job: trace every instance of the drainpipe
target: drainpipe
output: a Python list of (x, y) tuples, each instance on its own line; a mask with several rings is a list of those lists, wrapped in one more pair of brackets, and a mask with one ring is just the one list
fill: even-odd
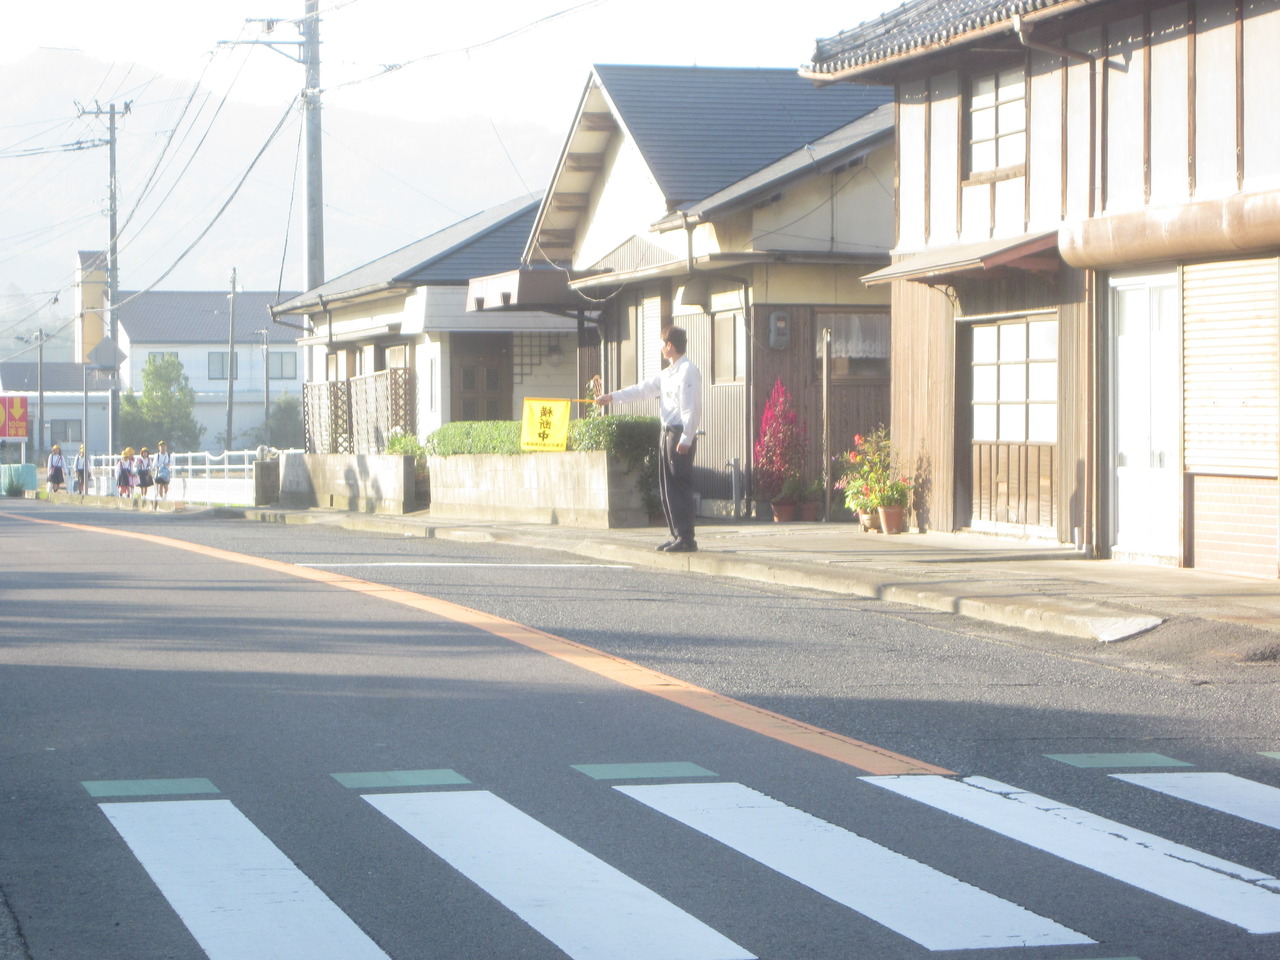
[[(1100, 514), (1101, 483), (1098, 474), (1103, 458), (1098, 451), (1097, 425), (1101, 418), (1097, 368), (1099, 363), (1098, 338), (1099, 306), (1098, 301), (1097, 272), (1091, 268), (1084, 272), (1084, 305), (1088, 318), (1086, 333), (1086, 361), (1083, 366), (1087, 380), (1086, 387), (1087, 407), (1085, 427), (1086, 436), (1085, 453), (1093, 462), (1093, 469), (1085, 469), (1085, 483), (1083, 534), (1076, 532), (1073, 538), (1079, 551), (1088, 557), (1098, 556), (1097, 545), (1102, 539), (1102, 531), (1096, 528)], [(1087, 217), (1092, 218), (1097, 211), (1097, 154), (1098, 146), (1097, 115), (1098, 57), (1065, 47), (1031, 40), (1031, 25), (1025, 23), (1021, 15), (1014, 15), (1012, 21), (1015, 34), (1022, 47), (1038, 50), (1064, 59), (1085, 62), (1090, 65), (1089, 86), (1089, 152)]]

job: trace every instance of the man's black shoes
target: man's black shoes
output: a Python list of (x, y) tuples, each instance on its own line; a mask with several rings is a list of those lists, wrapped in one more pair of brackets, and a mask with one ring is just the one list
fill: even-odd
[(664, 549), (668, 552), (673, 553), (696, 552), (698, 549), (696, 541), (691, 539), (678, 539)]
[(668, 551), (678, 542), (674, 539), (671, 539), (656, 547), (656, 550), (662, 552)]

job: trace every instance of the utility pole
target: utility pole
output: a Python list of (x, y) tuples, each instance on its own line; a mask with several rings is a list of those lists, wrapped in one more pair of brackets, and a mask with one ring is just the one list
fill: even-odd
[[(93, 111), (79, 106), (79, 116), (108, 116), (109, 180), (109, 238), (107, 268), (107, 293), (105, 311), (107, 316), (108, 336), (113, 344), (118, 343), (118, 316), (117, 311), (119, 279), (117, 255), (118, 228), (117, 223), (118, 204), (117, 199), (118, 188), (116, 154), (117, 139), (116, 126), (117, 111), (115, 103), (111, 103), (105, 112), (96, 101)], [(119, 403), (119, 362), (115, 359), (112, 371), (113, 383), (109, 395), (108, 428), (108, 451), (114, 451), (118, 425)], [(127, 100), (120, 115), (124, 116), (130, 112), (131, 102)]]
[[(301, 36), (299, 41), (254, 40), (240, 41), (220, 41), (219, 45), (262, 45), (305, 67), (305, 76), (302, 96), (304, 108), (306, 163), (306, 287), (309, 291), (321, 285), (325, 278), (324, 253), (321, 103), (318, 0), (304, 0), (304, 17), (295, 23)], [(260, 22), (267, 34), (271, 33), (279, 21), (275, 19), (252, 19), (246, 22)], [(286, 52), (288, 47), (297, 48), (295, 53)]]
[(227, 372), (228, 381), (227, 396), (226, 434), (224, 445), (224, 451), (232, 450), (233, 412), (235, 368), (235, 355), (234, 351), (235, 339), (236, 283), (236, 271), (234, 267), (231, 271), (229, 301), (229, 322)]
[(38, 329), (35, 334), (27, 335), (17, 335), (15, 339), (21, 342), (37, 345), (37, 392), (38, 396), (37, 411), (37, 423), (34, 437), (37, 463), (42, 459), (44, 438), (45, 411), (43, 377), (43, 347), (45, 342), (52, 338), (52, 334), (48, 334), (42, 329)]
[(306, 73), (304, 96), (306, 124), (307, 178), (307, 289), (315, 289), (324, 282), (323, 192), (321, 136), (321, 105), (318, 0), (304, 0), (305, 17), (301, 26), (303, 56)]
[(262, 337), (263, 371), (264, 381), (263, 412), (264, 416), (263, 435), (263, 444), (270, 448), (270, 403), (269, 382), (270, 378), (269, 363), (269, 329), (262, 329), (257, 331)]

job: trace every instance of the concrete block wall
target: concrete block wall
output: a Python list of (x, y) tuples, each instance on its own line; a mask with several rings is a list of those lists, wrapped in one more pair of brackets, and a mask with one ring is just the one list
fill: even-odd
[(340, 509), (354, 512), (399, 514), (413, 512), (422, 507), (415, 500), (414, 457), (401, 455), (331, 454), (310, 454), (284, 451), (281, 455), (280, 474), (280, 503), (283, 507)]
[(505, 455), (460, 455), (428, 458), (431, 487), (431, 517), (541, 523), (600, 529), (649, 525), (649, 518), (633, 473), (624, 470), (603, 451)]

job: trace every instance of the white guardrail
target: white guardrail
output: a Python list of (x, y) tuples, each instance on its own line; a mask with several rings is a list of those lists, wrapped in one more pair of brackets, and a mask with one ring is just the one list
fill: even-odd
[[(168, 498), (185, 502), (251, 506), (255, 503), (253, 463), (258, 460), (278, 458), (282, 452), (300, 452), (261, 447), (253, 450), (229, 451), (215, 455), (206, 451), (171, 454), (171, 477)], [(115, 496), (118, 492), (115, 481), (119, 456), (97, 455), (91, 457), (91, 472), (88, 494)], [(154, 487), (148, 494), (155, 496)]]

